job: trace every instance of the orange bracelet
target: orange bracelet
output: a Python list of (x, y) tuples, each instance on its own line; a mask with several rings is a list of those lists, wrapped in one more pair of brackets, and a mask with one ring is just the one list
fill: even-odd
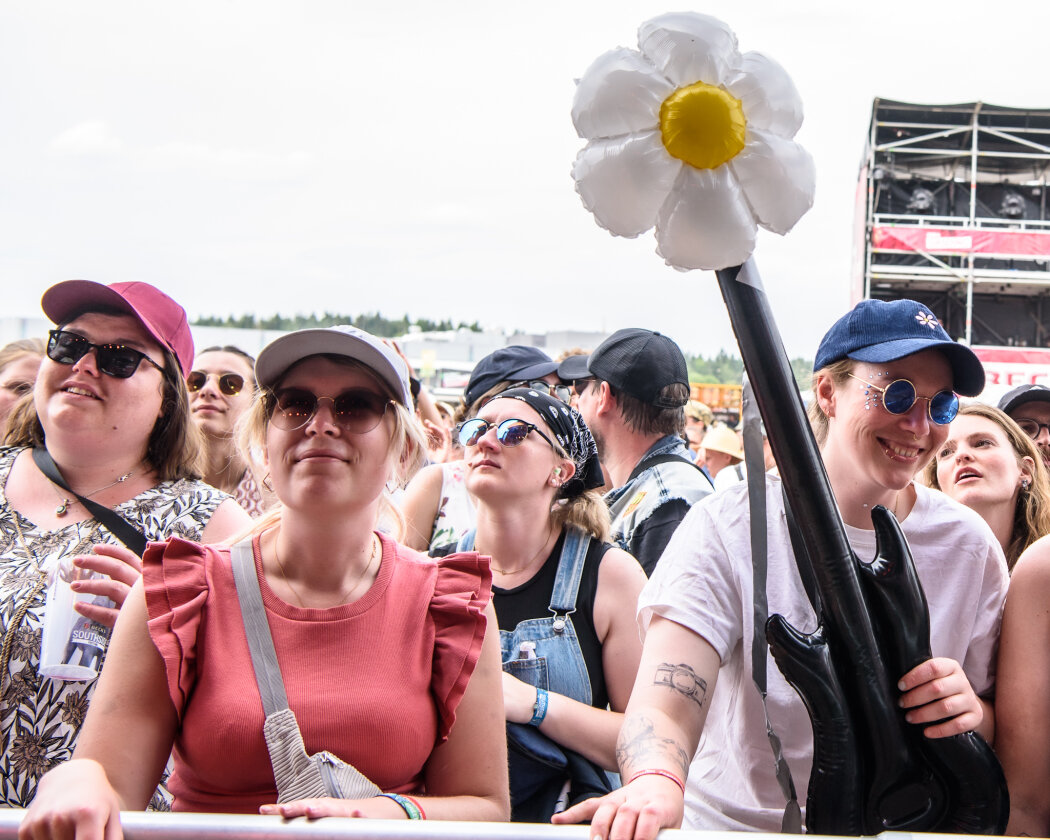
[(684, 783), (678, 776), (671, 772), (660, 768), (652, 768), (638, 771), (629, 778), (627, 784), (629, 784), (639, 778), (646, 775), (656, 775), (664, 777), (675, 783), (681, 790), (684, 796), (685, 792), (685, 787)]

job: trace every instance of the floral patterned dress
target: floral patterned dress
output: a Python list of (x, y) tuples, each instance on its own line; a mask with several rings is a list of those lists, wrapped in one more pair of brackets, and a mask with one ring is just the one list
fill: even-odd
[[(96, 543), (120, 543), (106, 528), (91, 518), (47, 533), (11, 509), (4, 493), (10, 470), (22, 448), (0, 447), (0, 631), (10, 656), (7, 667), (0, 674), (0, 806), (26, 807), (33, 797), (39, 777), (55, 765), (70, 758), (96, 682), (59, 681), (38, 675), (44, 596), (37, 562), (45, 573), (63, 557), (83, 552)], [(218, 505), (229, 496), (198, 480), (164, 481), (114, 509), (144, 533), (148, 540), (160, 540), (175, 536), (197, 541)], [(23, 547), (18, 528), (26, 541)], [(35, 557), (27, 556), (26, 546)]]

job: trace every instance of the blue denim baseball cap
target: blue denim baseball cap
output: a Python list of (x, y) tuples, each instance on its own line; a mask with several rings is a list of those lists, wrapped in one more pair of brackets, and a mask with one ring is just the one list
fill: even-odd
[(953, 370), (953, 391), (964, 396), (976, 396), (984, 390), (985, 372), (979, 359), (969, 347), (952, 340), (930, 309), (921, 303), (906, 299), (887, 301), (870, 299), (862, 301), (835, 323), (821, 341), (814, 363), (815, 372), (845, 358), (858, 361), (880, 363), (894, 361), (925, 350), (936, 349), (944, 354)]
[(464, 396), (465, 403), (470, 406), (486, 392), (501, 382), (518, 382), (534, 379), (540, 379), (558, 370), (558, 364), (539, 348), (525, 345), (511, 345), (499, 349), (481, 359), (472, 371)]

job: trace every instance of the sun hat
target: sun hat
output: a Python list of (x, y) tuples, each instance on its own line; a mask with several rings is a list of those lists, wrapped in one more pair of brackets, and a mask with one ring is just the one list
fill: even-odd
[(121, 282), (108, 285), (86, 280), (71, 280), (58, 283), (45, 292), (41, 301), (42, 310), (57, 326), (65, 324), (82, 313), (99, 306), (114, 308), (134, 316), (158, 343), (172, 351), (184, 376), (191, 369), (194, 357), (194, 345), (185, 310), (165, 293), (145, 282)]
[[(590, 355), (587, 362), (587, 375), (606, 381), (614, 388), (647, 404), (662, 408), (680, 408), (688, 402), (688, 372), (684, 355), (674, 341), (658, 332), (640, 328), (626, 328), (617, 331), (598, 346)], [(660, 396), (662, 389), (673, 384), (683, 384), (687, 390), (682, 399), (667, 399)]]
[(846, 358), (858, 361), (880, 363), (894, 361), (928, 349), (937, 349), (943, 353), (951, 366), (953, 375), (953, 390), (964, 396), (977, 396), (984, 389), (985, 375), (981, 361), (970, 348), (952, 340), (928, 307), (913, 300), (904, 299), (889, 301), (871, 299), (862, 301), (835, 323), (821, 341), (814, 363), (815, 372)]
[(1041, 402), (1050, 403), (1050, 388), (1041, 384), (1025, 384), (1013, 389), (1005, 394), (997, 405), (1000, 410), (1009, 415), (1021, 405), (1032, 402)]
[(713, 413), (707, 405), (697, 400), (689, 400), (685, 407), (685, 412), (686, 416), (710, 426), (713, 422)]
[(255, 377), (260, 388), (271, 388), (291, 366), (308, 357), (321, 354), (339, 356), (356, 360), (373, 371), (392, 391), (399, 402), (411, 409), (412, 403), (407, 366), (397, 353), (381, 339), (351, 325), (340, 325), (323, 328), (304, 329), (284, 335), (270, 343), (260, 352), (255, 365)]
[(499, 349), (482, 358), (475, 366), (471, 374), (464, 396), (465, 403), (470, 406), (480, 397), (500, 382), (511, 381), (515, 382), (542, 378), (556, 371), (559, 365), (537, 347), (522, 345), (511, 345)]
[(707, 431), (701, 443), (701, 448), (727, 454), (739, 460), (743, 460), (744, 454), (740, 441), (736, 432), (725, 426), (716, 426)]

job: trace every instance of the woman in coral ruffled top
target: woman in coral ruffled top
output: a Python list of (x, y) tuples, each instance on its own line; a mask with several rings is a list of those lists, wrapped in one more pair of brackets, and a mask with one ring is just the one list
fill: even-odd
[[(489, 566), (471, 551), (435, 561), (406, 548), (375, 528), (388, 503), (385, 487), (417, 467), (426, 443), (411, 411), (406, 367), (380, 340), (351, 326), (289, 333), (262, 350), (255, 369), (261, 393), (249, 415), (246, 434), (262, 452), (280, 507), (258, 521), (249, 539), (231, 549), (175, 539), (151, 546), (144, 559), (144, 584), (135, 586), (118, 620), (108, 661), (73, 760), (47, 774), (22, 826), (22, 837), (97, 836), (119, 819), (118, 811), (144, 808), (173, 748), (173, 810), (317, 816), (502, 820), (509, 812), (497, 628), (491, 605)], [(280, 677), (309, 757), (325, 751), (355, 769), (371, 792), (351, 798), (315, 797), (278, 802), (282, 773), (263, 725), (271, 725), (253, 663), (258, 623), (246, 634), (246, 580), (252, 583), (273, 644)]]

